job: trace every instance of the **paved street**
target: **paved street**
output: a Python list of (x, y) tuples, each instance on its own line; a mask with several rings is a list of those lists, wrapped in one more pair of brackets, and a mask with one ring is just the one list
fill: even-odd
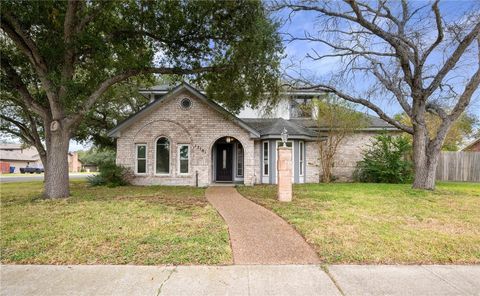
[(17, 265), (1, 265), (1, 295), (180, 295), (333, 295), (396, 295), (480, 295), (480, 266), (457, 266), (451, 265), (441, 266), (435, 265), (429, 266), (335, 265), (326, 267), (328, 274), (318, 265), (242, 265), (220, 266), (145, 266), (79, 265), (75, 266)]
[[(20, 174), (10, 175), (6, 174), (8, 175), (0, 175), (0, 183), (21, 182), (39, 181), (43, 181), (44, 177), (44, 174)], [(93, 174), (77, 173), (70, 173), (69, 176), (70, 179), (84, 179)]]

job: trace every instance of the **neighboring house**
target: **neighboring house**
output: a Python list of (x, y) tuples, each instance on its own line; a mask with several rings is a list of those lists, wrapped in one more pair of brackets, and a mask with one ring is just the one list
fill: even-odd
[(81, 172), (82, 170), (82, 163), (79, 159), (79, 156), (77, 152), (69, 152), (68, 155), (68, 160), (69, 172)]
[(480, 137), (470, 143), (465, 147), (460, 151), (476, 152), (480, 152)]
[(30, 147), (26, 148), (21, 144), (0, 144), (0, 162), (4, 163), (8, 163), (8, 166), (15, 167), (14, 173), (20, 173), (20, 168), (28, 167), (43, 167), (39, 155), (37, 151), (34, 147)]
[[(245, 108), (237, 117), (190, 85), (184, 83), (174, 88), (156, 87), (139, 91), (151, 99), (150, 103), (140, 111), (119, 124), (109, 132), (109, 136), (117, 138), (117, 164), (131, 168), (135, 175), (133, 183), (140, 185), (154, 184), (204, 186), (217, 182), (234, 182), (249, 185), (261, 183), (276, 183), (276, 151), (281, 142), (281, 133), (285, 127), (289, 135), (287, 146), (293, 147), (292, 178), (295, 183), (319, 182), (318, 134), (311, 114), (306, 114), (299, 105), (322, 94), (313, 92), (289, 92), (283, 94), (285, 98), (267, 116), (263, 116), (262, 107), (256, 110)], [(340, 149), (335, 171), (339, 179), (350, 180), (356, 161), (361, 160), (361, 152), (375, 134), (382, 130), (398, 131), (378, 118), (372, 118), (371, 125), (347, 139)]]

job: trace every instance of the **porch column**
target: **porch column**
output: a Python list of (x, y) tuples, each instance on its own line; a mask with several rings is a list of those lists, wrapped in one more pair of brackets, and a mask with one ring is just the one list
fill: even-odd
[(288, 202), (292, 201), (292, 147), (286, 147), (280, 146), (277, 150), (278, 155), (277, 159), (277, 165), (278, 187), (277, 196), (279, 201)]

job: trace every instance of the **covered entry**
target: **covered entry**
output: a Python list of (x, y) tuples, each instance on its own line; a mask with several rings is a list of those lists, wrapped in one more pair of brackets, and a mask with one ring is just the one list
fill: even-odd
[(212, 170), (213, 174), (212, 179), (215, 182), (243, 182), (244, 174), (244, 152), (243, 145), (234, 137), (227, 136), (221, 138), (216, 141), (212, 148), (212, 164), (213, 168)]

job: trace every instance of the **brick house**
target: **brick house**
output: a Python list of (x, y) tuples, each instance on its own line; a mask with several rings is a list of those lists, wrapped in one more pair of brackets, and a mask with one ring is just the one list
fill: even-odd
[[(184, 83), (174, 88), (156, 87), (140, 90), (141, 94), (151, 98), (151, 102), (143, 109), (117, 125), (108, 135), (117, 139), (117, 164), (130, 168), (135, 174), (133, 183), (139, 185), (149, 185), (154, 184), (173, 185), (205, 186), (217, 182), (231, 182), (249, 185), (264, 183), (276, 183), (276, 151), (281, 142), (281, 132), (286, 128), (289, 136), (287, 145), (293, 148), (292, 175), (293, 183), (310, 183), (319, 181), (318, 138), (315, 120), (301, 114), (297, 105), (320, 94), (312, 92), (290, 92), (284, 94), (285, 98), (266, 118), (261, 111), (246, 108), (236, 116), (205, 96), (202, 92)], [(396, 131), (396, 129), (379, 119), (372, 116), (370, 125), (345, 141), (338, 154), (339, 158), (335, 165), (334, 174), (339, 180), (349, 180), (357, 161), (361, 159), (361, 151), (380, 130)]]

